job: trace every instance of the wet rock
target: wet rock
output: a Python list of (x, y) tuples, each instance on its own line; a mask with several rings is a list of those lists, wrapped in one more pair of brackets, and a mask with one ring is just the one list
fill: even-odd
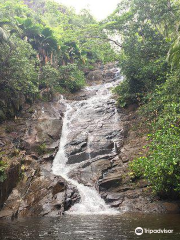
[(92, 71), (88, 73), (87, 78), (87, 79), (91, 81), (96, 81), (104, 79), (103, 78), (103, 74), (101, 70), (94, 70), (96, 71)]
[(108, 69), (103, 71), (103, 75), (104, 81), (108, 82), (109, 81), (107, 80), (112, 81), (112, 79), (116, 78), (118, 75), (118, 70), (116, 69)]
[(43, 147), (42, 152), (47, 150), (50, 149), (58, 147), (58, 143), (53, 143), (58, 141), (56, 140), (59, 140), (62, 127), (62, 120), (58, 119), (45, 119), (41, 120), (36, 120), (32, 122), (28, 122), (27, 125), (28, 130), (24, 139), (21, 147), (26, 149), (30, 154), (31, 151), (35, 151), (39, 153), (41, 150), (41, 146)]
[(58, 149), (59, 145), (59, 138), (58, 140), (53, 142), (53, 143), (48, 146), (49, 151), (50, 150), (53, 150)]
[(42, 156), (42, 158), (43, 160), (48, 161), (53, 161), (54, 157), (55, 157), (55, 153), (48, 153)]
[(111, 202), (119, 200), (124, 198), (124, 194), (120, 193), (107, 193), (106, 197), (106, 201), (109, 202)]
[(30, 120), (28, 118), (26, 121), (26, 132), (21, 141), (21, 148), (26, 149), (29, 154), (33, 151), (34, 152), (38, 153), (39, 155), (47, 153), (47, 151), (57, 149), (59, 145), (59, 140), (61, 132), (62, 126), (62, 121), (63, 111), (65, 111), (65, 108), (62, 102), (57, 98), (52, 102), (48, 102), (37, 104), (35, 108), (34, 106), (33, 113)]
[[(39, 161), (34, 160), (30, 155), (27, 155), (23, 161), (24, 165), (24, 171), (23, 178), (16, 187), (15, 181), (10, 183), (15, 187), (9, 196), (6, 202), (3, 207), (2, 212), (4, 217), (12, 218), (16, 217), (35, 216), (56, 216), (61, 215), (64, 211), (64, 203), (65, 199), (66, 183), (62, 178), (54, 176), (51, 169), (51, 163), (47, 162), (44, 163)], [(11, 181), (14, 180), (11, 175)], [(19, 175), (18, 180), (19, 182)]]
[[(134, 132), (129, 130), (131, 123), (137, 119), (134, 113), (125, 114), (124, 110), (116, 107), (116, 101), (108, 95), (111, 88), (115, 86), (118, 82), (113, 81), (118, 78), (118, 70), (112, 69), (115, 65), (111, 64), (101, 69), (93, 71), (87, 74), (87, 79), (91, 86), (84, 89), (73, 95), (69, 94), (67, 97), (71, 103), (72, 111), (68, 119), (69, 123), (68, 136), (68, 143), (65, 147), (65, 151), (68, 158), (68, 164), (76, 164), (76, 168), (70, 172), (69, 177), (87, 186), (95, 187), (107, 203), (111, 206), (120, 209), (120, 211), (141, 212), (179, 212), (179, 203), (174, 203), (164, 202), (151, 198), (152, 193), (147, 191), (148, 182), (141, 180), (137, 182), (132, 182), (128, 174), (128, 162), (141, 155), (142, 146), (146, 145), (146, 140), (139, 139)], [(23, 120), (26, 124), (20, 122), (13, 124), (13, 130), (9, 133), (12, 144), (11, 149), (14, 145), (19, 146), (26, 151), (23, 163), (24, 174), (22, 179), (16, 188), (13, 190), (0, 213), (0, 217), (10, 217), (15, 218), (19, 216), (59, 216), (69, 209), (76, 203), (80, 202), (80, 197), (76, 188), (60, 177), (53, 175), (52, 170), (52, 162), (59, 146), (59, 141), (61, 133), (64, 114), (66, 107), (58, 94), (52, 102), (40, 103), (28, 110), (23, 112), (24, 116)], [(4, 147), (4, 139), (0, 138), (0, 146)], [(3, 201), (4, 202), (11, 191), (8, 191)], [(16, 185), (12, 185), (11, 190)], [(12, 175), (10, 179), (14, 179)], [(20, 136), (17, 135), (21, 132)]]
[(20, 163), (18, 162), (17, 162), (13, 164), (6, 170), (5, 176), (5, 180), (2, 182), (0, 182), (0, 209), (2, 208), (5, 201), (6, 201), (13, 189), (17, 184), (19, 180), (21, 171), (20, 167)]
[(101, 159), (92, 160), (92, 162), (88, 161), (86, 161), (86, 163), (82, 165), (76, 170), (74, 170), (70, 173), (70, 177), (71, 177), (78, 180), (78, 182), (82, 182), (84, 185), (89, 186), (95, 186), (97, 189), (97, 183), (100, 178), (102, 178), (103, 173), (107, 171), (111, 168), (111, 162), (110, 157), (109, 155), (105, 155), (101, 157), (103, 158)]
[(85, 152), (80, 152), (82, 153), (75, 154), (71, 156), (68, 157), (68, 164), (72, 164), (79, 163), (83, 161), (87, 161), (85, 160), (89, 159), (89, 155)]
[(80, 202), (80, 196), (77, 190), (74, 186), (70, 185), (69, 185), (67, 190), (66, 193), (64, 205), (64, 210), (67, 211), (76, 203)]
[(53, 187), (53, 188), (52, 192), (53, 190), (53, 195), (57, 195), (56, 194), (61, 192), (65, 190), (65, 186), (64, 182), (57, 182), (58, 183), (54, 186)]
[(105, 202), (111, 206), (111, 207), (118, 208), (122, 203), (124, 199), (124, 193), (116, 193), (112, 192), (108, 192), (104, 194), (101, 194), (102, 198), (104, 198)]
[(114, 202), (110, 203), (110, 206), (114, 208), (118, 208), (121, 204), (123, 201), (123, 199), (119, 199), (121, 200), (113, 201)]
[(110, 191), (114, 189), (115, 188), (120, 186), (122, 182), (122, 176), (121, 174), (117, 175), (113, 174), (110, 176), (106, 177), (99, 181), (99, 187), (100, 191)]
[(161, 202), (150, 202), (148, 199), (148, 198), (142, 196), (142, 193), (139, 197), (132, 199), (127, 199), (129, 198), (125, 197), (122, 203), (119, 208), (120, 211), (125, 212), (136, 212), (153, 213), (162, 213), (166, 212), (166, 210), (164, 206), (163, 206)]

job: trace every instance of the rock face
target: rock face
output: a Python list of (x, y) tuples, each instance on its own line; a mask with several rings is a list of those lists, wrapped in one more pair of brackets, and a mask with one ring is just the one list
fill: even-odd
[(87, 79), (91, 81), (97, 81), (102, 80), (103, 76), (103, 74), (101, 70), (95, 70), (93, 71), (92, 71), (87, 75)]
[[(32, 114), (29, 111), (22, 113), (22, 117), (15, 122), (17, 123), (9, 123), (9, 126), (14, 125), (13, 132), (9, 134), (9, 142), (11, 141), (21, 149), (17, 151), (22, 151), (23, 155), (20, 159), (22, 163), (18, 162), (15, 168), (10, 168), (6, 179), (3, 183), (0, 183), (1, 196), (0, 201), (2, 209), (0, 213), (0, 217), (8, 217), (15, 218), (21, 216), (56, 216), (60, 215), (77, 201), (79, 201), (79, 196), (76, 189), (72, 186), (67, 185), (65, 180), (52, 174), (52, 161), (58, 148), (62, 125), (62, 118), (64, 106), (61, 103), (61, 98), (57, 97), (53, 102), (39, 103), (31, 109)], [(13, 147), (9, 145), (5, 151)], [(24, 131), (20, 131), (20, 126)]]
[(64, 210), (66, 210), (75, 203), (79, 201), (79, 196), (77, 190), (73, 186), (69, 186), (61, 177), (53, 176), (51, 169), (51, 163), (42, 163), (40, 164), (36, 161), (30, 158), (28, 159), (30, 164), (24, 173), (24, 177), (10, 195), (0, 214), (0, 217), (10, 217), (12, 218), (32, 216), (58, 216), (63, 214)]
[[(67, 144), (65, 147), (66, 154), (68, 158), (68, 166), (77, 165), (68, 176), (87, 186), (94, 187), (99, 190), (101, 195), (110, 206), (118, 208), (120, 211), (145, 212), (169, 212), (167, 205), (163, 201), (159, 201), (157, 197), (153, 198), (151, 192), (147, 190), (148, 183), (142, 180), (133, 182), (129, 175), (128, 162), (138, 156), (138, 152), (142, 151), (142, 147), (146, 144), (146, 141), (137, 137), (133, 132), (128, 132), (129, 123), (133, 121), (134, 115), (129, 115), (116, 107), (115, 101), (111, 95), (110, 89), (118, 83), (116, 81), (118, 73), (117, 69), (103, 69), (102, 75), (98, 70), (88, 75), (88, 81), (93, 80), (99, 84), (92, 84), (74, 97), (74, 101), (69, 103), (71, 108), (68, 120), (68, 131)], [(174, 203), (173, 209), (179, 209), (179, 203)], [(130, 143), (126, 140), (130, 138)]]
[(45, 103), (41, 103), (36, 107), (33, 110), (33, 114), (31, 118), (26, 120), (27, 130), (21, 144), (21, 148), (25, 148), (28, 153), (37, 152), (42, 153), (47, 151), (51, 152), (52, 151), (53, 152), (55, 148), (58, 148), (59, 141), (62, 127), (62, 120), (64, 107), (59, 98), (59, 100), (57, 99), (56, 101), (52, 102)]
[(4, 202), (5, 202), (12, 191), (15, 186), (16, 188), (17, 183), (19, 182), (20, 174), (20, 164), (21, 163), (17, 162), (13, 164), (6, 170), (5, 176), (5, 180), (2, 182), (0, 182), (0, 208), (2, 208)]
[[(78, 164), (75, 170), (70, 173), (70, 176), (88, 186), (97, 186), (98, 181), (109, 168), (112, 168), (113, 163), (118, 153), (118, 149), (123, 141), (123, 130), (120, 121), (120, 115), (116, 107), (116, 101), (112, 98), (111, 89), (118, 84), (120, 80), (113, 80), (112, 78), (110, 83), (108, 79), (101, 77), (101, 82), (96, 85), (86, 88), (78, 94), (79, 100), (67, 102), (70, 106), (70, 111), (68, 117), (68, 133), (67, 140), (68, 144), (65, 146), (65, 150), (68, 160), (67, 164), (71, 165)], [(117, 71), (118, 70), (114, 70), (114, 76)], [(81, 96), (85, 98), (82, 100)]]
[[(130, 129), (135, 117), (132, 111), (128, 113), (116, 107), (116, 103), (111, 93), (111, 88), (118, 84), (118, 78), (119, 70), (110, 65), (87, 74), (88, 82), (90, 86), (82, 90), (75, 95), (69, 96), (66, 102), (72, 107), (68, 119), (68, 126), (67, 143), (65, 147), (65, 151), (68, 158), (68, 165), (74, 168), (69, 174), (69, 177), (87, 186), (95, 188), (100, 192), (101, 196), (107, 204), (122, 211), (141, 212), (179, 212), (179, 203), (161, 201), (156, 197), (152, 197), (152, 193), (147, 189), (148, 183), (143, 180), (133, 182), (129, 175), (128, 162), (138, 155), (142, 148), (146, 143), (146, 139), (140, 139)], [(57, 96), (52, 102), (40, 103), (28, 110), (24, 110), (21, 117), (18, 122), (9, 124), (13, 129), (9, 135), (9, 140), (5, 141), (0, 137), (0, 146), (4, 147), (9, 141), (22, 152), (20, 159), (15, 170), (11, 169), (8, 174), (7, 180), (0, 184), (0, 203), (3, 207), (0, 213), (0, 217), (8, 217), (15, 218), (19, 216), (57, 216), (62, 214), (80, 201), (80, 197), (76, 187), (68, 183), (61, 177), (54, 175), (51, 170), (54, 157), (58, 148), (63, 122), (63, 117), (67, 107), (61, 97)], [(20, 175), (21, 179), (17, 186)]]

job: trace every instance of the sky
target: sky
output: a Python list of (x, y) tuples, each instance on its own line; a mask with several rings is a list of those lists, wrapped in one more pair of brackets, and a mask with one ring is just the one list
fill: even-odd
[(105, 18), (109, 15), (115, 10), (117, 5), (120, 1), (121, 0), (56, 0), (54, 1), (59, 2), (67, 6), (73, 6), (77, 11), (78, 13), (81, 9), (85, 8), (89, 9), (91, 13), (97, 20), (101, 20)]

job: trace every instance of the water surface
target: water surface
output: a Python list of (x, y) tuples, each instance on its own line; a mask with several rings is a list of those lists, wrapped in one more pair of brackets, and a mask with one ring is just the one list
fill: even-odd
[[(160, 239), (166, 240), (167, 239), (180, 239), (180, 215), (158, 215), (125, 214), (121, 215), (117, 215), (113, 216), (103, 215), (86, 216), (76, 215), (68, 215), (57, 218), (29, 218), (16, 220), (12, 222), (6, 220), (0, 221), (0, 240), (37, 240), (41, 239), (46, 240), (84, 240), (88, 239), (101, 240), (112, 240), (141, 239), (145, 240)], [(154, 229), (165, 229), (171, 229), (175, 232), (172, 234), (144, 234), (140, 236), (135, 235), (134, 230), (138, 227)]]

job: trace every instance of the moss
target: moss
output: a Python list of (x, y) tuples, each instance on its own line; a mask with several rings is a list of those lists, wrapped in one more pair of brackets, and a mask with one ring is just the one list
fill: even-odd
[(15, 148), (11, 154), (11, 157), (19, 156), (20, 150), (16, 148)]
[(28, 111), (28, 113), (33, 114), (35, 110), (31, 107)]
[(45, 143), (43, 143), (39, 145), (36, 150), (38, 151), (36, 152), (40, 155), (44, 155), (43, 154), (47, 153), (48, 149), (47, 151), (47, 147)]
[(3, 182), (6, 178), (6, 172), (7, 166), (6, 162), (3, 161), (1, 157), (0, 160), (0, 182)]

